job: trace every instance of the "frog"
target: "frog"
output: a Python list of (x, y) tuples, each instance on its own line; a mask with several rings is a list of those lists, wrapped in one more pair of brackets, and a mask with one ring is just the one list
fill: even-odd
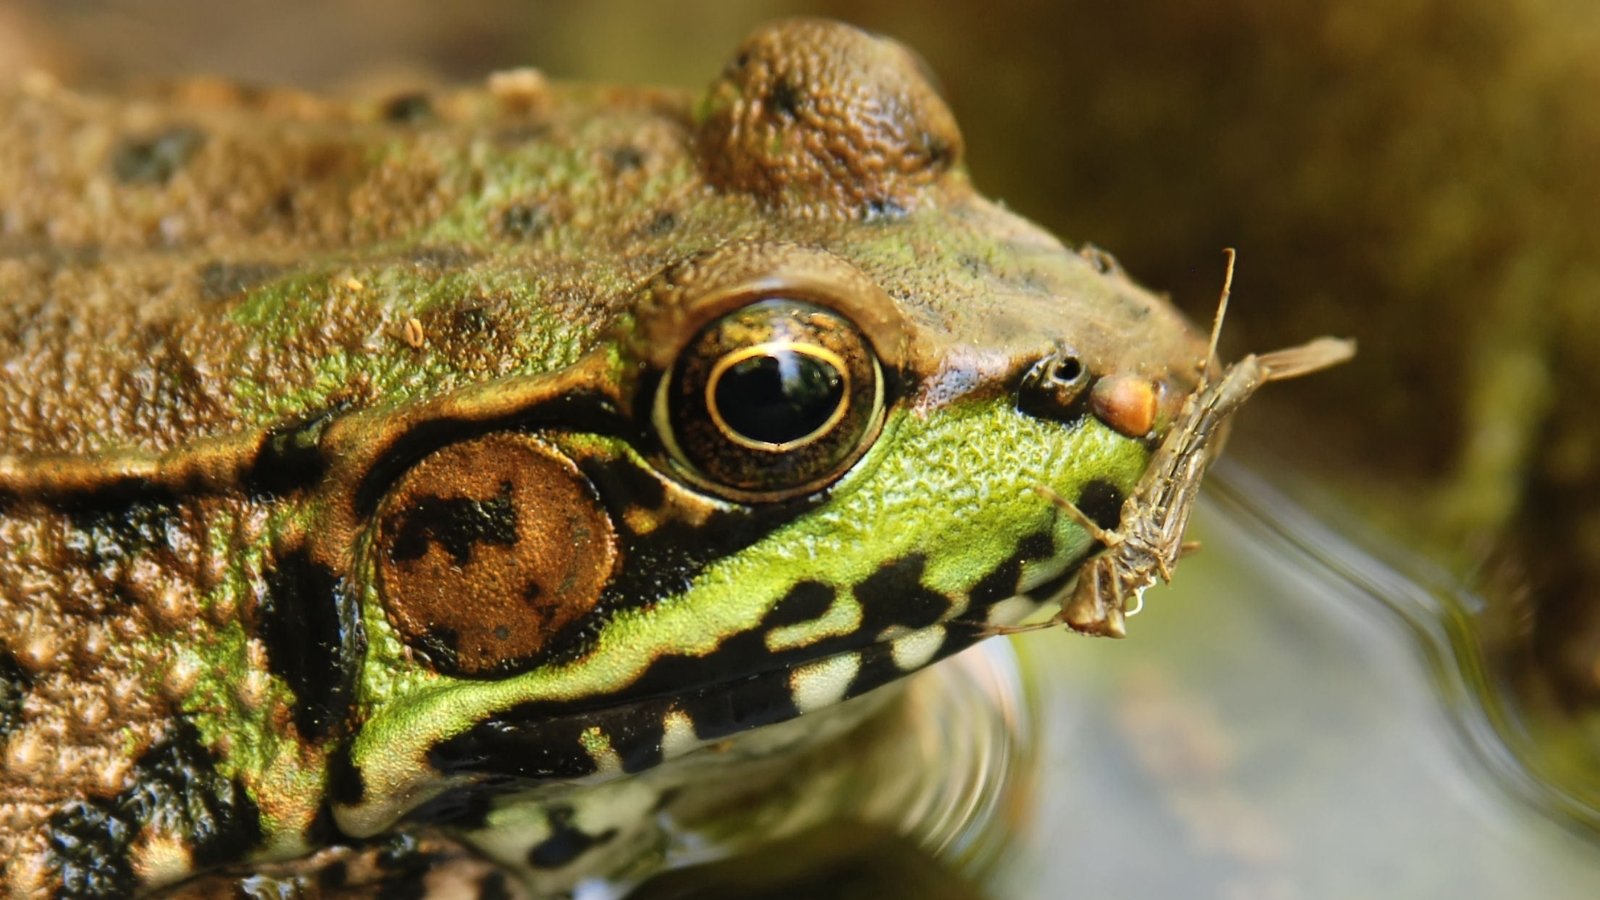
[(8, 896), (203, 896), (216, 889), (315, 897), (385, 883), (487, 896), (555, 895), (634, 856), (642, 826), (665, 810), (757, 784), (756, 774), (872, 716), (905, 678), (1057, 604), (1122, 510), (1215, 353), (1167, 299), (1141, 286), (1098, 247), (1070, 247), (974, 189), (954, 117), (923, 62), (899, 42), (832, 21), (791, 18), (755, 29), (705, 91), (554, 83), (532, 68), (493, 74), (483, 84), (356, 100), (200, 79), (111, 98), (76, 91), (34, 74), (0, 90), (0, 882)]

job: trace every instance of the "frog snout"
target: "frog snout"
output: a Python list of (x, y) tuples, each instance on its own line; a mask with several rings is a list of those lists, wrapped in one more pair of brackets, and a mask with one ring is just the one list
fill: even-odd
[(1071, 422), (1091, 413), (1114, 430), (1128, 437), (1143, 438), (1155, 427), (1160, 389), (1148, 379), (1134, 374), (1112, 373), (1096, 377), (1072, 349), (1058, 348), (1035, 363), (1025, 374), (1019, 386), (1017, 401), (1018, 408), (1027, 414), (1056, 421)]

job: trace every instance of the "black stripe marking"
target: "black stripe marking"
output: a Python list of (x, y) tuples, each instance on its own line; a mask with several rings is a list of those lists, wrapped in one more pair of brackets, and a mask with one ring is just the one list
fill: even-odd
[(1125, 498), (1124, 492), (1115, 485), (1105, 480), (1096, 479), (1088, 482), (1083, 488), (1075, 503), (1076, 507), (1103, 529), (1110, 530), (1116, 529), (1120, 523), (1122, 508)]
[(347, 743), (341, 745), (331, 754), (328, 765), (329, 787), (330, 798), (333, 802), (341, 805), (352, 806), (361, 803), (365, 795), (365, 785), (363, 776), (353, 760), (350, 747)]
[(555, 806), (547, 811), (547, 819), (552, 832), (549, 837), (532, 847), (527, 855), (528, 864), (532, 867), (542, 869), (557, 869), (569, 865), (590, 849), (613, 840), (618, 833), (615, 827), (596, 835), (591, 835), (574, 826), (575, 811), (569, 806)]
[(345, 721), (353, 698), (355, 675), (366, 645), (357, 602), (342, 580), (299, 548), (284, 555), (266, 576), (267, 586), (259, 610), (260, 632), (267, 651), (269, 670), (283, 680), (295, 694), (294, 721), (303, 738), (316, 741), (337, 730)]
[[(861, 655), (861, 664), (845, 693), (846, 699), (858, 696), (908, 675), (894, 661), (890, 644), (877, 644), (863, 651)], [(986, 635), (979, 628), (962, 627), (956, 623), (951, 623), (947, 626), (944, 640), (929, 660), (928, 666), (975, 644)]]
[(322, 478), (328, 467), (328, 462), (319, 445), (320, 440), (326, 429), (347, 407), (341, 404), (320, 412), (273, 427), (266, 432), (254, 459), (244, 474), (245, 488), (258, 495), (275, 495), (310, 486)]
[(573, 716), (552, 720), (526, 720), (502, 716), (480, 722), (458, 735), (433, 746), (427, 751), (430, 765), (446, 776), (461, 773), (486, 773), (533, 781), (579, 778), (594, 774), (597, 769), (595, 762), (580, 742), (580, 735), (592, 725), (605, 723), (593, 716)]
[(787, 669), (764, 674), (719, 688), (713, 688), (682, 698), (678, 705), (693, 723), (697, 737), (703, 740), (716, 740), (754, 728), (789, 720), (801, 714), (792, 695)]
[(51, 864), (59, 876), (62, 896), (129, 896), (139, 884), (131, 859), (131, 848), (143, 839), (147, 828), (161, 824), (163, 836), (181, 839), (190, 847), (196, 869), (237, 860), (262, 841), (258, 808), (238, 780), (225, 778), (215, 771), (215, 756), (202, 744), (197, 730), (187, 720), (179, 719), (169, 737), (152, 747), (134, 765), (130, 786), (113, 798), (77, 802), (57, 812), (49, 819), (47, 839)]
[[(666, 655), (655, 660), (630, 687), (608, 695), (575, 702), (529, 702), (507, 712), (507, 720), (534, 721), (583, 715), (602, 716), (633, 701), (666, 698), (699, 692), (710, 697), (731, 692), (737, 682), (776, 675), (783, 693), (767, 692), (742, 703), (775, 703), (784, 708), (794, 707), (787, 685), (787, 669), (835, 654), (871, 646), (882, 631), (892, 626), (919, 628), (934, 623), (949, 610), (948, 600), (919, 583), (926, 559), (917, 554), (890, 563), (855, 590), (863, 605), (863, 626), (842, 634), (775, 652), (766, 647), (766, 631), (787, 614), (775, 609), (754, 629), (728, 637), (713, 651), (702, 656)], [(728, 719), (735, 714), (720, 710), (708, 721)], [(816, 589), (799, 587), (803, 597)], [(798, 602), (815, 604), (816, 597)]]
[(80, 534), (68, 540), (68, 547), (89, 565), (100, 566), (106, 563), (128, 559), (143, 552), (164, 550), (170, 547), (169, 531), (178, 524), (178, 512), (169, 503), (147, 500), (140, 500), (123, 505), (95, 506), (76, 509), (69, 514), (69, 521)]
[(21, 667), (11, 653), (0, 649), (0, 746), (22, 722), (22, 709), (27, 694), (32, 686), (32, 678), (28, 672)]
[(978, 581), (970, 591), (969, 614), (979, 612), (996, 603), (1016, 595), (1023, 568), (1027, 562), (1045, 558), (1054, 552), (1054, 539), (1048, 531), (1040, 531), (1026, 537), (1019, 542), (1017, 550)]
[(408, 811), (405, 818), (407, 823), (433, 826), (442, 826), (464, 831), (473, 831), (484, 827), (489, 813), (493, 811), (492, 799), (495, 793), (491, 790), (455, 789), (430, 799)]
[(927, 562), (925, 554), (916, 553), (898, 559), (884, 565), (854, 588), (854, 595), (863, 608), (863, 631), (874, 636), (886, 627), (900, 625), (915, 629), (933, 625), (949, 612), (949, 599), (925, 587), (921, 581)]
[(445, 775), (476, 773), (533, 781), (582, 777), (595, 771), (594, 763), (578, 739), (586, 729), (596, 727), (606, 734), (627, 771), (638, 771), (661, 761), (665, 716), (676, 709), (686, 714), (694, 724), (697, 737), (712, 740), (799, 716), (790, 690), (787, 670), (776, 670), (676, 696), (663, 696), (581, 713), (557, 703), (529, 703), (472, 726), (468, 730), (429, 749), (429, 764)]
[(424, 420), (392, 438), (361, 478), (352, 496), (352, 508), (357, 518), (365, 519), (371, 515), (393, 482), (405, 471), (429, 453), (446, 445), (496, 431), (519, 427), (536, 428), (542, 425), (558, 425), (566, 429), (604, 435), (623, 436), (632, 442), (638, 440), (637, 429), (620, 415), (608, 395), (602, 391), (576, 390), (520, 410), (504, 419), (470, 421), (447, 416)]

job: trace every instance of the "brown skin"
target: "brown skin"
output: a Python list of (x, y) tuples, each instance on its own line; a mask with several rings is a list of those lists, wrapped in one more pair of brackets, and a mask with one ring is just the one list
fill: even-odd
[[(470, 459), (470, 442), (415, 466), (444, 443), (583, 409), (622, 430), (643, 429), (641, 394), (712, 312), (770, 279), (839, 298), (894, 378), (997, 397), (1065, 340), (1086, 370), (1144, 380), (1169, 412), (1193, 386), (1204, 347), (1174, 311), (1093, 253), (1080, 257), (974, 194), (960, 167), (961, 141), (949, 112), (903, 47), (837, 25), (801, 20), (756, 32), (701, 105), (663, 91), (549, 87), (529, 72), (401, 103), (339, 104), (299, 94), (196, 83), (132, 101), (88, 98), (37, 81), (0, 89), (0, 475), (0, 661), (8, 702), (0, 767), (0, 883), (26, 891), (51, 887), (65, 835), (91, 835), (75, 864), (117, 891), (249, 854), (268, 819), (289, 835), (275, 854), (322, 842), (315, 792), (261, 789), (263, 780), (319, 779), (339, 741), (357, 727), (349, 670), (367, 647), (347, 629), (309, 647), (298, 629), (334, 612), (300, 598), (338, 595), (376, 515), (380, 545), (393, 550), (410, 512), (434, 499), (514, 504), (524, 525), (570, 507), (600, 553), (579, 562), (548, 546), (456, 564), (444, 542), (389, 555), (388, 616), (425, 661), (440, 612), (421, 582), (467, 575), (471, 587), (533, 580), (558, 587), (552, 629), (579, 619), (613, 569), (608, 521), (575, 475), (560, 498)], [(147, 836), (138, 790), (160, 776), (151, 756), (171, 751), (185, 788), (203, 791), (210, 840), (186, 845), (193, 820)], [(453, 664), (474, 675), (543, 646), (495, 647), (502, 608), (482, 607), (456, 624), (481, 626)], [(679, 488), (647, 512), (673, 525), (694, 524), (721, 503)], [(203, 741), (184, 729), (191, 716), (251, 730)], [(121, 816), (134, 837), (107, 849), (105, 819)], [(412, 492), (403, 473), (430, 466), (448, 475)], [(526, 446), (535, 459), (574, 475), (543, 447)], [(250, 751), (277, 753), (262, 776)]]

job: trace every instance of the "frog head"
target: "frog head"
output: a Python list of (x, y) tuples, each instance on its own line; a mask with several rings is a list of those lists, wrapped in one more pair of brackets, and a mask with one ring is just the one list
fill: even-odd
[(1131, 282), (1104, 253), (1075, 251), (971, 189), (953, 117), (911, 54), (896, 43), (833, 23), (803, 20), (770, 25), (750, 37), (681, 127), (692, 165), (677, 171), (675, 231), (629, 261), (641, 273), (604, 300), (611, 313), (573, 362), (335, 421), (317, 436), (331, 467), (310, 555), (343, 576), (340, 620), (363, 639), (346, 643), (350, 714), (332, 765), (335, 818), (349, 834), (374, 834), (425, 801), (452, 790), (518, 788), (633, 773), (741, 732), (828, 708), (927, 666), (1052, 601), (1094, 549), (1092, 537), (1037, 490), (1045, 487), (1111, 528), (1177, 404), (1195, 387), (1205, 344), (1167, 303)]

